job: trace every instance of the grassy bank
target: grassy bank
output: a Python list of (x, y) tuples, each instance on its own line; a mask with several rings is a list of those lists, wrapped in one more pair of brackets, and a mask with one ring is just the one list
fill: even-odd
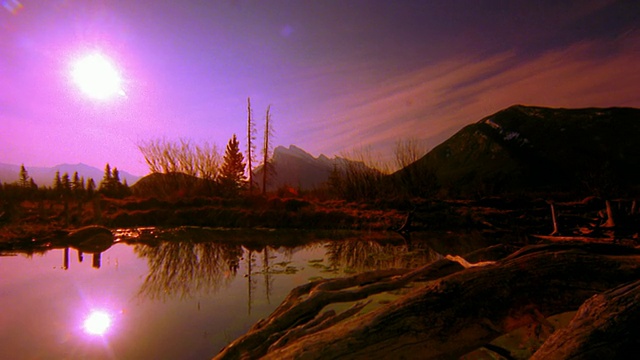
[(17, 241), (28, 241), (33, 238), (42, 238), (61, 231), (94, 224), (115, 228), (143, 226), (169, 227), (184, 226), (221, 227), (230, 228), (327, 229), (352, 230), (387, 230), (399, 226), (406, 215), (403, 210), (366, 204), (341, 201), (314, 202), (293, 198), (272, 198), (256, 197), (236, 199), (210, 198), (194, 198), (169, 201), (152, 198), (144, 199), (131, 197), (123, 199), (100, 198), (83, 202), (66, 202), (56, 200), (24, 201), (15, 206), (3, 216), (0, 222), (0, 242)]

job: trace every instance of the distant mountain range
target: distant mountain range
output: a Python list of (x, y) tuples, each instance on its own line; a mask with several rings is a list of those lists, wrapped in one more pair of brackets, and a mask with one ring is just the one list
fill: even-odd
[(469, 194), (478, 193), (488, 194), (505, 192), (570, 190), (621, 187), (627, 188), (640, 185), (640, 109), (622, 108), (558, 109), (517, 105), (496, 113), (465, 127), (410, 166), (397, 172), (393, 176), (400, 176), (403, 172), (427, 169), (435, 173), (439, 184), (451, 193)]
[[(342, 169), (349, 160), (337, 157), (331, 159), (323, 155), (316, 158), (295, 145), (287, 147), (279, 146), (274, 149), (272, 160), (275, 169), (275, 173), (269, 177), (268, 185), (269, 192), (286, 185), (299, 189), (312, 189), (320, 186), (328, 180), (330, 174), (336, 166)], [(52, 186), (56, 170), (61, 174), (68, 173), (71, 177), (75, 171), (86, 179), (93, 178), (98, 185), (104, 175), (104, 170), (80, 163), (81, 164), (62, 164), (51, 167), (36, 167), (26, 166), (27, 172), (39, 186)], [(0, 182), (11, 183), (18, 181), (20, 165), (0, 163)], [(126, 179), (129, 185), (132, 185), (142, 178), (119, 169), (121, 181)], [(253, 173), (257, 183), (261, 183), (262, 168), (258, 167)]]
[[(326, 183), (334, 170), (344, 170), (348, 164), (360, 168), (365, 166), (361, 163), (337, 157), (332, 159), (322, 155), (316, 158), (297, 146), (291, 144), (288, 148), (281, 146), (275, 147), (271, 161), (273, 171), (269, 176), (267, 182), (267, 191), (273, 191), (287, 186), (297, 190), (308, 190), (321, 187)], [(134, 194), (147, 197), (156, 196), (167, 196), (179, 194), (183, 196), (196, 196), (202, 193), (207, 193), (207, 189), (216, 188), (214, 185), (205, 180), (196, 178), (182, 173), (160, 174), (156, 173), (148, 175), (139, 180), (132, 188)], [(254, 169), (254, 182), (257, 188), (261, 188), (263, 171), (261, 165)]]
[[(29, 176), (34, 179), (35, 183), (39, 186), (52, 186), (55, 176), (57, 170), (61, 176), (66, 172), (72, 177), (73, 173), (77, 171), (79, 176), (84, 177), (85, 181), (92, 177), (98, 186), (104, 175), (104, 169), (100, 169), (84, 164), (80, 163), (78, 164), (62, 164), (51, 167), (37, 167), (25, 166)], [(0, 163), (0, 182), (7, 183), (12, 183), (17, 181), (19, 177), (20, 165)], [(134, 184), (140, 177), (118, 169), (121, 181), (126, 180), (129, 185)]]
[[(317, 188), (321, 186), (327, 182), (332, 171), (345, 169), (348, 163), (357, 166), (365, 166), (361, 162), (357, 162), (339, 157), (329, 158), (322, 154), (317, 157), (314, 157), (302, 149), (294, 145), (290, 145), (289, 147), (279, 146), (274, 149), (271, 165), (274, 171), (269, 175), (267, 183), (267, 190), (272, 191), (287, 186), (297, 189), (307, 190)], [(262, 178), (263, 170), (261, 165), (254, 170), (254, 182), (257, 184), (262, 184)]]
[[(640, 188), (640, 109), (628, 108), (598, 108), (568, 109), (515, 105), (493, 114), (465, 127), (414, 163), (389, 176), (399, 177), (408, 172), (424, 177), (426, 182), (433, 180), (424, 174), (433, 174), (442, 193), (450, 195), (485, 195), (534, 191), (548, 192), (553, 191), (579, 190), (586, 193), (600, 191), (617, 191), (621, 189)], [(337, 157), (330, 159), (323, 155), (316, 158), (298, 147), (292, 145), (288, 148), (280, 146), (274, 149), (273, 160), (275, 174), (271, 176), (268, 189), (273, 190), (285, 185), (303, 189), (315, 188), (325, 183), (334, 169), (343, 169), (349, 160)], [(262, 168), (255, 170), (256, 183), (261, 183)]]
[[(507, 192), (574, 190), (579, 188), (587, 190), (600, 189), (610, 190), (614, 187), (640, 187), (640, 109), (628, 108), (607, 108), (561, 109), (516, 105), (493, 114), (465, 127), (414, 163), (389, 176), (400, 177), (407, 173), (434, 175), (440, 190), (449, 195), (496, 194)], [(338, 157), (329, 158), (324, 155), (315, 157), (295, 145), (275, 147), (272, 159), (274, 173), (269, 176), (268, 190), (272, 191), (286, 186), (307, 190), (320, 187), (327, 182), (332, 171), (345, 169), (347, 164), (361, 166), (365, 164)], [(26, 167), (38, 185), (51, 185), (56, 171), (67, 172), (71, 176), (75, 170), (86, 179), (92, 177), (98, 184), (103, 176), (103, 170), (82, 164), (64, 164), (53, 167)], [(19, 165), (0, 164), (0, 181), (10, 183), (18, 180)], [(121, 179), (132, 185), (140, 178), (121, 170)], [(263, 168), (259, 167), (253, 171), (256, 184), (261, 184)]]

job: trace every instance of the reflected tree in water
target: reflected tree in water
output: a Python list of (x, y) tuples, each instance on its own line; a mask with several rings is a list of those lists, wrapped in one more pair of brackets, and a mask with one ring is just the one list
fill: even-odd
[(206, 293), (218, 291), (222, 286), (226, 286), (236, 276), (240, 259), (243, 253), (241, 246), (227, 243), (181, 241), (165, 241), (156, 245), (136, 244), (134, 250), (138, 256), (147, 258), (149, 272), (139, 291), (140, 296), (154, 300), (163, 300), (171, 297), (178, 296), (182, 299), (190, 298), (199, 293)]
[(400, 245), (396, 245), (389, 243), (382, 243), (375, 241), (355, 239), (350, 240), (334, 241), (326, 244), (328, 260), (332, 268), (343, 268), (358, 272), (380, 269), (399, 268), (409, 268), (432, 262), (443, 256), (425, 244), (415, 244), (411, 246), (406, 244)]
[(247, 260), (247, 273), (246, 275), (248, 287), (247, 292), (247, 307), (248, 315), (251, 315), (252, 303), (252, 295), (254, 286), (254, 282), (252, 279), (252, 271), (254, 259), (253, 256), (253, 251), (250, 249), (248, 249), (246, 260)]
[[(256, 288), (260, 286), (259, 276), (263, 276), (264, 300), (270, 305), (274, 284), (274, 275), (281, 274), (286, 274), (286, 270), (281, 265), (291, 261), (295, 249), (304, 249), (306, 246), (292, 248), (288, 247), (283, 247), (277, 249), (269, 246), (261, 247), (255, 247), (249, 246), (244, 248), (245, 254), (245, 268), (246, 272), (244, 276), (247, 280), (247, 307), (248, 313), (250, 316), (256, 295), (260, 296), (260, 293), (255, 292)], [(269, 261), (278, 258), (283, 262), (272, 267)]]
[(263, 254), (263, 268), (264, 282), (266, 299), (268, 304), (270, 304), (270, 300), (272, 284), (273, 280), (271, 277), (269, 262), (269, 247), (265, 247)]

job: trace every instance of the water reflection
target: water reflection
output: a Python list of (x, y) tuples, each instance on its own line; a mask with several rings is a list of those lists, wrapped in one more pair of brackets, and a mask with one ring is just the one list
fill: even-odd
[(383, 243), (376, 241), (355, 239), (357, 240), (351, 240), (330, 242), (325, 245), (329, 262), (334, 269), (348, 269), (348, 271), (359, 272), (379, 269), (400, 268), (409, 268), (435, 261), (443, 256), (434, 250), (426, 243), (409, 244), (409, 243)]
[(251, 316), (252, 302), (253, 296), (252, 296), (255, 285), (254, 279), (252, 279), (254, 259), (253, 254), (253, 250), (249, 249), (247, 256), (247, 273), (245, 276), (247, 279), (247, 314)]
[[(256, 321), (269, 315), (293, 288), (317, 277), (347, 276), (355, 272), (391, 267), (407, 268), (439, 257), (435, 249), (443, 254), (467, 252), (473, 243), (455, 235), (427, 234), (406, 242), (395, 233), (340, 233), (289, 231), (186, 229), (149, 229), (116, 230), (113, 237), (105, 236), (100, 249), (95, 239), (92, 247), (67, 241), (47, 241), (47, 250), (56, 250), (36, 256), (31, 248), (2, 253), (8, 255), (21, 253), (27, 256), (0, 256), (0, 274), (9, 276), (0, 276), (0, 299), (0, 321), (7, 330), (0, 337), (0, 354), (21, 354), (11, 358), (208, 358), (233, 339), (246, 332)], [(104, 261), (92, 261), (101, 267), (97, 271), (88, 266), (79, 266), (82, 261), (91, 263), (88, 254)], [(104, 311), (108, 316), (89, 316), (94, 309)], [(59, 272), (60, 262), (69, 271)], [(33, 338), (39, 339), (37, 346), (33, 346)]]
[[(288, 246), (241, 245), (228, 241), (218, 241), (219, 233), (211, 232), (206, 236), (201, 229), (194, 232), (182, 229), (181, 231), (156, 235), (155, 240), (134, 244), (134, 252), (141, 258), (146, 259), (149, 271), (139, 291), (139, 296), (153, 300), (164, 300), (174, 297), (182, 299), (192, 298), (199, 294), (214, 293), (227, 286), (238, 275), (239, 269), (243, 269), (241, 276), (245, 278), (247, 283), (247, 308), (250, 315), (258, 283), (262, 281), (264, 292), (263, 298), (270, 305), (275, 274), (295, 274), (299, 269), (287, 262), (296, 251), (324, 244), (322, 254), (323, 258), (314, 260), (310, 265), (319, 269), (322, 273), (345, 274), (378, 269), (397, 268), (409, 268), (433, 261), (443, 256), (423, 242), (412, 244), (397, 238), (392, 241), (368, 240), (364, 237), (355, 237), (338, 240), (314, 241), (308, 244), (294, 247)], [(279, 262), (272, 266), (271, 262), (279, 258)], [(301, 238), (300, 243), (305, 244), (305, 240)]]
[(265, 293), (266, 299), (268, 304), (270, 304), (270, 298), (273, 278), (272, 280), (270, 270), (269, 263), (269, 248), (265, 247), (263, 254), (263, 271), (265, 287)]
[(148, 265), (149, 272), (140, 289), (139, 294), (144, 297), (154, 300), (158, 299), (162, 300), (174, 296), (178, 296), (183, 299), (190, 298), (199, 293), (215, 292), (223, 285), (230, 282), (237, 272), (240, 259), (243, 253), (242, 246), (233, 244), (209, 242), (198, 243), (187, 240), (178, 242), (170, 241), (161, 242), (156, 244), (136, 244), (133, 251), (140, 257), (146, 258)]
[[(68, 270), (69, 268), (69, 247), (65, 247), (63, 254), (64, 254), (63, 263), (63, 268), (64, 270)], [(82, 262), (80, 252), (78, 253), (80, 262)]]
[[(63, 269), (70, 269), (70, 249), (76, 249), (79, 263), (83, 262), (84, 254), (92, 254), (92, 267), (99, 269), (101, 265), (101, 254), (117, 242), (129, 243), (138, 257), (146, 260), (148, 272), (138, 292), (138, 297), (153, 300), (166, 300), (170, 298), (188, 299), (201, 294), (215, 293), (235, 279), (241, 269), (247, 284), (247, 308), (250, 315), (257, 286), (265, 291), (259, 296), (270, 305), (275, 274), (294, 274), (298, 269), (287, 261), (298, 251), (323, 244), (322, 258), (309, 263), (321, 277), (347, 275), (357, 272), (393, 268), (412, 268), (442, 258), (442, 250), (449, 252), (452, 242), (447, 239), (414, 240), (391, 233), (387, 235), (359, 233), (327, 237), (320, 236), (316, 233), (276, 232), (227, 231), (199, 228), (182, 228), (161, 230), (153, 228), (121, 229), (114, 232), (98, 227), (88, 227), (70, 235), (55, 246), (63, 248)], [(464, 247), (465, 242), (457, 239), (455, 243)], [(265, 245), (268, 243), (281, 245)]]
[[(62, 269), (67, 270), (70, 268), (70, 247), (65, 247), (63, 251), (63, 264)], [(101, 267), (101, 260), (102, 252), (95, 252), (91, 253), (92, 257), (92, 267), (98, 269)], [(84, 259), (84, 254), (81, 250), (77, 250), (78, 260), (79, 263), (82, 263)]]
[(84, 253), (92, 254), (92, 267), (98, 269), (101, 267), (101, 254), (110, 248), (115, 244), (116, 239), (112, 233), (107, 229), (99, 227), (86, 227), (70, 234), (66, 237), (56, 242), (54, 247), (64, 247), (63, 254), (63, 269), (68, 271), (70, 260), (70, 247), (77, 250), (79, 263), (83, 262), (84, 257)]

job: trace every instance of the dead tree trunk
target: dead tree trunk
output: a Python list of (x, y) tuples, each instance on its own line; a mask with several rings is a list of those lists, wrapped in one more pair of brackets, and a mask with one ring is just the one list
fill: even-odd
[(640, 321), (640, 279), (630, 284), (626, 284), (614, 289), (593, 297), (583, 304), (574, 318), (567, 327), (553, 334), (532, 357), (531, 360), (596, 359), (622, 359), (634, 354), (640, 346), (640, 331), (637, 326)]
[[(640, 251), (607, 244), (554, 244), (527, 247), (497, 262), (464, 268), (456, 262), (444, 259), (417, 270), (395, 274), (391, 279), (388, 274), (376, 273), (363, 278), (334, 279), (310, 284), (294, 289), (283, 303), (269, 318), (258, 323), (245, 335), (226, 347), (216, 358), (225, 359), (266, 357), (276, 359), (306, 358), (310, 359), (361, 358), (408, 358), (435, 359), (459, 357), (488, 343), (500, 335), (550, 315), (577, 309), (586, 299), (615, 285), (634, 280), (640, 276)], [(417, 289), (395, 302), (364, 315), (313, 329), (317, 323), (324, 321), (323, 316), (315, 317), (326, 304), (333, 302), (355, 301), (374, 287), (386, 289), (401, 286), (424, 276), (435, 280), (424, 287)], [(294, 337), (285, 344), (277, 341), (302, 330), (302, 337)]]
[(554, 203), (550, 202), (551, 212), (553, 227), (553, 231), (550, 235), (554, 236), (559, 234), (559, 232), (557, 218)]
[(603, 227), (608, 228), (612, 228), (616, 226), (614, 219), (613, 211), (612, 209), (610, 200), (605, 200), (606, 210), (607, 219)]

